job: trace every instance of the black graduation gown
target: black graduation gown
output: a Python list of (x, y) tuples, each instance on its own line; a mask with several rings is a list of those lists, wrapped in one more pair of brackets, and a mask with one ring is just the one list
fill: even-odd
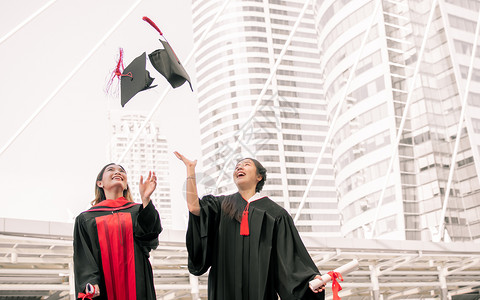
[(250, 235), (246, 236), (240, 236), (240, 222), (227, 216), (222, 210), (222, 202), (228, 197), (233, 197), (235, 201), (240, 201), (245, 208), (247, 202), (237, 193), (232, 195), (215, 197), (209, 194), (200, 200), (201, 209), (199, 217), (190, 213), (186, 239), (189, 271), (196, 276), (203, 274), (210, 268), (208, 282), (208, 296), (210, 300), (247, 300), (278, 299), (277, 293), (283, 300), (298, 299), (324, 299), (324, 292), (314, 294), (307, 285), (319, 272), (307, 251), (298, 233), (291, 217), (286, 210), (267, 197), (250, 202), (248, 219)]
[(101, 295), (93, 299), (120, 300), (118, 299), (133, 300), (156, 299), (152, 268), (148, 259), (150, 250), (155, 249), (158, 245), (158, 236), (162, 230), (160, 219), (157, 211), (151, 201), (144, 209), (142, 204), (132, 203), (122, 197), (115, 200), (105, 200), (79, 215), (75, 220), (73, 248), (74, 269), (76, 296), (84, 292), (87, 283), (99, 285)]

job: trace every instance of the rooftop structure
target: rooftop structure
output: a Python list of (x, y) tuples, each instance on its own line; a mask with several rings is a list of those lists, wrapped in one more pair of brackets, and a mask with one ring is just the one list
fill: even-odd
[[(333, 237), (322, 237), (302, 236), (303, 240), (311, 256), (321, 272), (325, 273), (347, 263), (355, 258), (359, 261), (359, 269), (344, 277), (343, 288), (339, 295), (345, 299), (424, 299), (446, 299), (455, 295), (480, 292), (480, 244), (461, 242), (444, 243), (413, 241), (378, 240), (368, 240)], [(73, 299), (73, 292), (72, 238), (73, 224), (13, 219), (0, 219), (0, 299), (17, 299), (22, 296), (28, 299)], [(184, 231), (166, 230), (159, 236), (160, 246), (151, 253), (155, 284), (158, 299), (206, 299), (207, 278), (205, 274), (199, 277), (191, 276), (187, 269), (187, 256)], [(330, 285), (327, 285), (327, 299), (332, 299)]]

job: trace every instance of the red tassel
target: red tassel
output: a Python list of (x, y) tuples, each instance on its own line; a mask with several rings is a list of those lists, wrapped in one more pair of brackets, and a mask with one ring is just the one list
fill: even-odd
[(119, 48), (119, 60), (118, 60), (116, 68), (113, 75), (118, 77), (122, 75), (124, 69), (123, 60), (123, 49), (121, 48)]
[[(155, 30), (159, 32), (162, 37), (168, 42), (161, 31), (155, 23), (149, 18), (145, 16), (142, 19), (151, 25)], [(174, 50), (170, 47), (177, 60), (178, 63), (180, 63), (180, 62)]]
[(248, 203), (245, 208), (242, 215), (242, 218), (240, 226), (240, 235), (245, 236), (249, 236), (249, 232), (248, 215), (249, 203)]
[(163, 33), (161, 31), (153, 21), (149, 18), (145, 16), (142, 19), (148, 23), (157, 30), (160, 34), (161, 35), (163, 36)]
[(108, 93), (116, 77), (119, 81), (121, 77), (124, 76), (132, 77), (132, 76), (131, 72), (125, 75), (122, 74), (124, 70), (123, 57), (124, 53), (122, 48), (119, 48), (119, 56), (118, 61), (116, 67), (112, 72), (109, 82), (108, 82), (105, 90)]

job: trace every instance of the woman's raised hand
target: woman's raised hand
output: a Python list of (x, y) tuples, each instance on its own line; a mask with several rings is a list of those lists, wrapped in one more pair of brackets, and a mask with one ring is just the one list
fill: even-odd
[(197, 163), (197, 160), (192, 161), (188, 159), (184, 156), (178, 152), (176, 150), (174, 153), (178, 159), (179, 159), (184, 163), (188, 170), (189, 169), (194, 169)]
[(147, 177), (144, 182), (143, 177), (144, 176), (140, 176), (139, 189), (140, 194), (142, 201), (144, 207), (146, 207), (150, 201), (150, 197), (153, 192), (155, 191), (157, 182), (156, 183), (157, 178), (156, 177), (155, 172), (149, 171), (148, 177)]

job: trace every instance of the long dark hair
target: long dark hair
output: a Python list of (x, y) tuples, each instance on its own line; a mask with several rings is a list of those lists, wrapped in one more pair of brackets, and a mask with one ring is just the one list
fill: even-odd
[[(91, 201), (91, 205), (93, 206), (97, 204), (106, 199), (105, 193), (103, 188), (99, 187), (97, 184), (97, 182), (102, 180), (104, 172), (105, 172), (106, 168), (112, 165), (116, 165), (118, 164), (112, 163), (108, 163), (110, 164), (105, 165), (98, 174), (95, 183), (95, 199)], [(127, 201), (133, 202), (133, 199), (127, 182), (127, 187), (123, 192), (123, 197), (125, 197)], [(120, 166), (125, 172), (125, 169), (120, 165), (117, 166)]]
[[(231, 218), (241, 221), (241, 219), (244, 207), (241, 202), (234, 201), (235, 197), (226, 197), (222, 204), (222, 208), (225, 214)], [(255, 192), (259, 192), (263, 189), (267, 176), (266, 174), (267, 172), (266, 168), (257, 160), (252, 158), (243, 158), (237, 162), (237, 164), (242, 161), (247, 159), (253, 161), (256, 168), (257, 175), (261, 175), (262, 179), (256, 184)], [(247, 200), (249, 199), (244, 199)]]
[(267, 178), (267, 174), (266, 176), (267, 171), (265, 167), (257, 160), (252, 158), (245, 158), (241, 160), (238, 162), (248, 159), (254, 162), (257, 171), (257, 175), (261, 175), (262, 177), (262, 179), (257, 183), (256, 187), (255, 192), (260, 192), (263, 188), (264, 185)]

